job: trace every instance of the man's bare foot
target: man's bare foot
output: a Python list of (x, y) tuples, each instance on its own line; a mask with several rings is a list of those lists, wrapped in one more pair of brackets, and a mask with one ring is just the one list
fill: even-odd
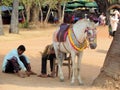
[(38, 75), (38, 77), (47, 78), (48, 77), (47, 74), (42, 74)]
[(16, 75), (22, 78), (25, 78), (25, 75), (19, 72), (17, 72)]
[(51, 74), (48, 74), (48, 77), (50, 77), (54, 78), (55, 77), (55, 73), (51, 72)]
[(32, 71), (30, 71), (30, 75), (36, 75), (38, 74)]

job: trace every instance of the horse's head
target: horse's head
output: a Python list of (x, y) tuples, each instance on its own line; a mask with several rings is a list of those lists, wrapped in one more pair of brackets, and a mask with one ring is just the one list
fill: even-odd
[(94, 22), (95, 24), (95, 26), (99, 26), (101, 21), (97, 16), (93, 15), (88, 15), (88, 20), (89, 18), (90, 22)]
[(97, 46), (97, 39), (96, 41), (97, 36), (96, 32), (96, 28), (92, 28), (94, 29), (87, 27), (88, 28), (84, 31), (87, 32), (87, 38), (91, 49), (95, 49)]

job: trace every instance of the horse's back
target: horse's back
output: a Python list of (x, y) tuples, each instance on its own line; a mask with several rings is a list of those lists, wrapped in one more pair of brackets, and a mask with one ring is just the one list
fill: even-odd
[(56, 41), (61, 42), (65, 42), (66, 41), (67, 33), (68, 35), (68, 30), (70, 26), (71, 25), (67, 24), (63, 23), (63, 25), (62, 23), (57, 31), (55, 31), (54, 36), (55, 39), (56, 37)]

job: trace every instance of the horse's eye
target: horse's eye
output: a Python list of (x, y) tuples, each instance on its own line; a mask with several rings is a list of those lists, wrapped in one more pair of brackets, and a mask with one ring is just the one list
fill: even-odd
[(90, 31), (89, 33), (88, 31), (88, 35), (91, 35)]

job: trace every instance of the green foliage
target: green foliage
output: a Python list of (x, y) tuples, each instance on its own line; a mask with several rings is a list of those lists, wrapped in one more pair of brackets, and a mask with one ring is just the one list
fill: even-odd
[(29, 26), (29, 22), (26, 21), (22, 23), (19, 23), (19, 27), (22, 28), (28, 28)]
[(120, 0), (109, 0), (107, 1), (111, 4), (120, 3)]
[(74, 1), (72, 0), (60, 0), (60, 3), (63, 4), (70, 1)]
[(33, 2), (35, 0), (21, 0), (19, 1), (25, 4), (28, 4)]
[(58, 2), (57, 0), (45, 0), (44, 5), (46, 5), (47, 7), (47, 5), (52, 9), (56, 9), (57, 7), (56, 6)]
[(8, 6), (12, 5), (13, 1), (14, 0), (2, 0), (2, 5), (4, 5)]
[(20, 0), (20, 3), (22, 3), (26, 6), (31, 6), (33, 1), (35, 0)]
[[(42, 6), (43, 6), (43, 5), (45, 1), (46, 0), (34, 0), (33, 4), (34, 3), (36, 4), (34, 5)], [(42, 5), (39, 5), (40, 4)]]

